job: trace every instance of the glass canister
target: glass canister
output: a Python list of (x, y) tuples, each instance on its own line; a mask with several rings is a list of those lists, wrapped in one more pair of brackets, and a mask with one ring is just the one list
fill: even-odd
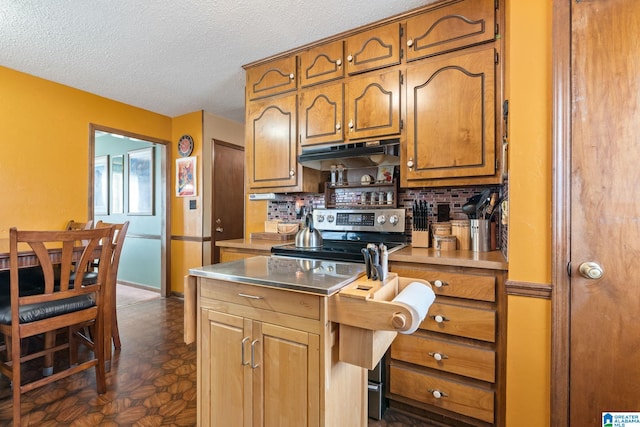
[(461, 250), (468, 250), (471, 248), (470, 231), (470, 221), (467, 219), (460, 220), (451, 220), (451, 234), (456, 236), (457, 248)]

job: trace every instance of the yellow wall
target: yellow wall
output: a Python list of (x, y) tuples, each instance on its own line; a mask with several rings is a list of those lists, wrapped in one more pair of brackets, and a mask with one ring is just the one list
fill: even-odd
[[(507, 96), (509, 103), (510, 134), (509, 139), (509, 281), (549, 284), (551, 280), (551, 144), (551, 36), (552, 0), (527, 1), (507, 0)], [(550, 424), (551, 301), (546, 299), (509, 296), (508, 301), (507, 373), (507, 426), (529, 427), (544, 427)]]
[(62, 228), (71, 218), (79, 221), (87, 219), (88, 158), (89, 122), (165, 140), (171, 139), (171, 118), (137, 108), (9, 69), (0, 66), (0, 174), (0, 187), (2, 191), (2, 201), (0, 205), (0, 238), (6, 238), (9, 228), (13, 226), (25, 228)]

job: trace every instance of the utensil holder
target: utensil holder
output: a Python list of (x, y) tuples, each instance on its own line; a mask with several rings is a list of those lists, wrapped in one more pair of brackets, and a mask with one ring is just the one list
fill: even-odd
[(471, 241), (472, 251), (481, 252), (485, 252), (490, 251), (490, 220), (486, 219), (470, 219), (470, 225)]
[(411, 244), (413, 248), (414, 247), (429, 248), (429, 232), (427, 231), (423, 231), (413, 230), (412, 233), (412, 240)]

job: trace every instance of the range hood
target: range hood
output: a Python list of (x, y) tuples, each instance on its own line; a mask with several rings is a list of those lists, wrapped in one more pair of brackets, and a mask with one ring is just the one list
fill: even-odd
[(303, 166), (321, 170), (330, 170), (331, 165), (342, 164), (348, 168), (357, 168), (372, 167), (382, 165), (399, 165), (399, 148), (400, 144), (399, 139), (386, 140), (351, 143), (332, 146), (303, 148), (302, 153), (298, 156), (298, 160)]

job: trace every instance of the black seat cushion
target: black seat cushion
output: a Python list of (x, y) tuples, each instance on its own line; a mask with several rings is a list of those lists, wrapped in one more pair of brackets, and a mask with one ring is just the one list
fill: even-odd
[[(32, 267), (30, 268), (22, 268), (18, 270), (20, 289), (20, 296), (24, 296), (31, 295), (42, 292), (44, 277), (41, 267)], [(10, 271), (0, 271), (0, 296), (8, 296), (10, 293)]]
[[(62, 300), (43, 303), (25, 305), (20, 309), (19, 316), (19, 321), (21, 324), (40, 320), (77, 311), (95, 306), (95, 299), (92, 294), (88, 294), (69, 298)], [(0, 323), (7, 325), (11, 324), (11, 312), (10, 297), (1, 294), (0, 299)]]

